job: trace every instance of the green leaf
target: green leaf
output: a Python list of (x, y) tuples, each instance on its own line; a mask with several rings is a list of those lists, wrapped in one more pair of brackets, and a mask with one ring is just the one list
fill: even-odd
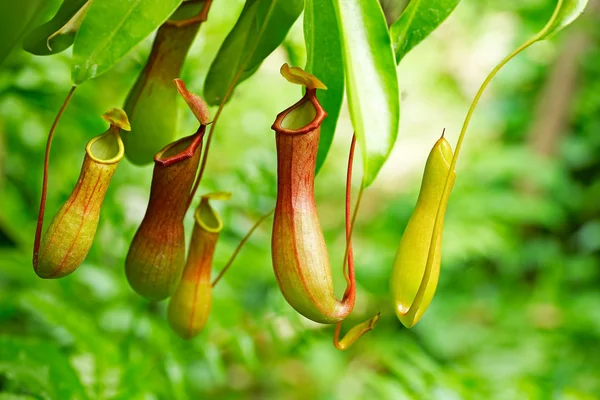
[(287, 33), (302, 11), (304, 0), (248, 0), (245, 5), (238, 20), (232, 30), (227, 36), (209, 70), (206, 79), (204, 91), (204, 99), (211, 105), (219, 105), (225, 97), (232, 82), (236, 80), (235, 85), (250, 77), (258, 68), (265, 58), (275, 50), (283, 41)]
[(22, 39), (37, 21), (47, 10), (52, 3), (44, 0), (21, 0), (17, 1), (4, 1), (0, 2), (0, 38), (0, 65), (11, 52), (13, 48), (16, 44), (20, 43)]
[(377, 0), (331, 0), (336, 5), (339, 25), (342, 33), (345, 68), (350, 113), (357, 140), (362, 150), (364, 171), (363, 186), (367, 187), (372, 183), (389, 155), (396, 140), (399, 122), (399, 94), (395, 62), (385, 18)]
[(80, 84), (109, 70), (112, 66), (165, 21), (175, 10), (183, 0), (133, 0), (129, 1), (117, 0), (102, 0), (92, 2), (75, 37), (73, 53), (72, 79), (75, 84)]
[(14, 390), (25, 389), (25, 393), (39, 395), (44, 398), (77, 399), (86, 399), (84, 388), (70, 363), (67, 355), (62, 353), (57, 346), (52, 343), (14, 337), (0, 336), (0, 375), (8, 382), (3, 382), (3, 389), (10, 389)]
[(69, 25), (69, 23), (89, 0), (65, 0), (60, 7), (52, 19), (31, 31), (25, 38), (23, 46), (24, 50), (36, 55), (49, 55), (59, 53), (70, 47), (73, 43), (75, 35), (75, 31), (63, 29)]
[(305, 0), (304, 23), (304, 32), (307, 54), (307, 61), (305, 70), (320, 79), (327, 86), (328, 90), (318, 92), (319, 101), (328, 114), (321, 126), (321, 133), (317, 158), (316, 173), (318, 173), (324, 162), (332, 143), (344, 95), (344, 70), (341, 39), (335, 9), (331, 1)]
[(412, 49), (436, 29), (452, 12), (461, 0), (413, 0), (409, 4), (399, 18), (394, 22), (390, 28), (391, 35), (397, 63)]
[(549, 37), (555, 34), (576, 20), (584, 10), (588, 3), (588, 0), (559, 0), (556, 7), (552, 18), (540, 33), (538, 40), (541, 40)]

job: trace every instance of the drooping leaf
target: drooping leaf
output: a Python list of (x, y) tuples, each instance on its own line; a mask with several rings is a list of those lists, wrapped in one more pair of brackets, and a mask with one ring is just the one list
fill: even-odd
[(317, 158), (316, 173), (318, 173), (325, 160), (332, 143), (343, 99), (344, 89), (344, 70), (341, 39), (334, 6), (331, 1), (305, 0), (304, 23), (304, 32), (307, 54), (307, 61), (305, 70), (320, 79), (327, 85), (328, 90), (318, 92), (318, 98), (321, 104), (328, 114), (321, 126), (321, 130)]
[(399, 93), (396, 72), (396, 66), (386, 22), (383, 13), (377, 0), (331, 0), (336, 6), (339, 26), (341, 27), (349, 107), (355, 133), (362, 152), (364, 169), (363, 186), (368, 186), (372, 183), (389, 155), (396, 140), (399, 122)]
[(46, 11), (51, 2), (40, 0), (21, 0), (17, 1), (4, 1), (0, 2), (0, 38), (0, 65), (15, 46), (20, 43), (23, 37)]
[(584, 10), (588, 3), (588, 0), (559, 0), (557, 6), (551, 19), (540, 33), (539, 40), (547, 38), (555, 34), (576, 20)]
[(49, 55), (59, 53), (70, 47), (73, 43), (75, 35), (75, 30), (69, 29), (71, 23), (81, 22), (85, 10), (84, 7), (91, 0), (65, 0), (60, 7), (52, 19), (31, 31), (25, 38), (23, 45), (24, 50), (36, 55)]
[(224, 98), (232, 81), (240, 74), (237, 80), (236, 85), (251, 76), (258, 68), (265, 58), (275, 50), (283, 41), (287, 33), (302, 11), (304, 0), (248, 0), (245, 5), (235, 25), (225, 40), (211, 66), (207, 75), (204, 91), (204, 99), (211, 105), (219, 105)]
[(436, 29), (452, 12), (461, 0), (412, 0), (397, 20), (390, 26), (390, 30), (397, 64), (412, 49)]
[(158, 27), (171, 15), (183, 0), (134, 0), (130, 1), (114, 0), (103, 0), (92, 2), (80, 27), (75, 37), (73, 53), (72, 79), (75, 84), (80, 84), (107, 71), (120, 59)]

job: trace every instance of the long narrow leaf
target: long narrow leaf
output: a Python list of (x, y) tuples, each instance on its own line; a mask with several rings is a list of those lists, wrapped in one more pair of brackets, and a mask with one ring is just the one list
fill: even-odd
[(102, 0), (92, 2), (75, 37), (73, 53), (72, 79), (75, 84), (80, 84), (105, 72), (163, 23), (172, 14), (183, 0), (133, 0), (129, 1), (117, 0)]
[(390, 28), (391, 35), (397, 63), (412, 49), (436, 29), (452, 12), (461, 0), (412, 0), (397, 20), (393, 24)]
[(399, 121), (399, 95), (395, 62), (385, 18), (377, 0), (329, 0), (335, 3), (343, 40), (344, 57), (349, 106), (353, 126), (362, 151), (364, 170), (363, 186), (369, 186), (374, 180), (389, 155), (397, 136)]
[(305, 0), (304, 23), (304, 33), (307, 52), (307, 61), (305, 70), (316, 76), (327, 85), (328, 90), (319, 92), (319, 101), (328, 114), (322, 125), (317, 158), (316, 172), (318, 173), (324, 162), (331, 146), (343, 100), (344, 88), (344, 70), (341, 39), (334, 6), (330, 1)]
[[(234, 27), (225, 40), (211, 66), (207, 75), (204, 91), (204, 98), (211, 105), (219, 105), (225, 96), (231, 83), (240, 72), (240, 68), (244, 67), (236, 83), (238, 84), (252, 75), (258, 68), (267, 56), (273, 52), (283, 41), (287, 33), (302, 12), (304, 0), (248, 0), (245, 5)], [(264, 32), (259, 37), (260, 31)]]
[(49, 55), (58, 53), (63, 51), (72, 45), (74, 40), (75, 32), (68, 32), (65, 34), (58, 34), (76, 15), (89, 0), (65, 0), (60, 7), (55, 15), (47, 22), (31, 31), (25, 38), (23, 48), (30, 53), (37, 55)]

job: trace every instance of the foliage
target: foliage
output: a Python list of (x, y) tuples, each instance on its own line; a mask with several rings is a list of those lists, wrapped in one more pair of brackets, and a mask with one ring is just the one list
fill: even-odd
[(133, 2), (125, 2), (118, 0), (93, 1), (87, 10), (75, 37), (73, 53), (72, 78), (75, 84), (80, 84), (105, 72), (146, 37), (170, 16), (183, 0), (140, 0)]
[(58, 53), (64, 50), (72, 45), (74, 40), (76, 30), (69, 29), (70, 21), (77, 21), (76, 15), (81, 11), (87, 0), (68, 0), (63, 2), (57, 12), (49, 21), (30, 31), (24, 39), (23, 44), (23, 48), (30, 53), (38, 55), (48, 55)]
[(396, 62), (399, 63), (404, 56), (442, 23), (451, 13), (461, 0), (449, 0), (427, 1), (417, 0), (411, 1), (403, 12), (390, 28), (390, 32), (394, 47)]
[(235, 85), (252, 75), (257, 70), (264, 59), (276, 49), (302, 11), (303, 5), (303, 0), (251, 0), (246, 2), (237, 22), (225, 40), (213, 62), (206, 77), (204, 96), (210, 105), (218, 105), (223, 101), (227, 100), (226, 96), (230, 85)]

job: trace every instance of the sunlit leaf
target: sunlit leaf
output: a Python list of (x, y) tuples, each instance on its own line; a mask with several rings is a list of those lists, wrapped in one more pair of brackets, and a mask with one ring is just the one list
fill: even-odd
[(436, 29), (452, 12), (461, 0), (412, 0), (397, 20), (390, 26), (390, 30), (397, 64), (412, 49)]
[(305, 0), (304, 23), (304, 34), (307, 52), (307, 61), (305, 70), (323, 81), (327, 87), (328, 91), (318, 91), (318, 97), (319, 101), (328, 114), (321, 127), (316, 169), (317, 174), (325, 160), (331, 145), (336, 127), (343, 99), (344, 89), (344, 70), (341, 39), (334, 6), (331, 1)]
[(399, 93), (396, 72), (396, 66), (386, 23), (383, 13), (377, 0), (330, 0), (336, 4), (343, 41), (346, 80), (347, 84), (349, 108), (354, 129), (362, 151), (364, 170), (363, 186), (368, 186), (372, 183), (389, 155), (396, 140), (399, 122)]
[(182, 0), (135, 0), (131, 1), (113, 0), (93, 1), (75, 37), (73, 53), (72, 79), (75, 84), (80, 84), (107, 71), (120, 59), (164, 22), (180, 4)]
[[(36, 55), (49, 55), (59, 53), (70, 47), (73, 43), (75, 35), (75, 31), (69, 29), (69, 23), (77, 17), (82, 17), (83, 11), (83, 6), (90, 0), (65, 0), (62, 4), (57, 12), (52, 19), (31, 31), (25, 38), (23, 45), (24, 50)], [(81, 22), (82, 18), (79, 18), (79, 22)]]
[(236, 85), (252, 75), (268, 55), (272, 53), (283, 41), (287, 33), (302, 11), (304, 0), (248, 0), (245, 5), (234, 27), (225, 40), (220, 49), (207, 74), (204, 92), (204, 99), (211, 105), (219, 105), (224, 98), (232, 81), (237, 78)]

